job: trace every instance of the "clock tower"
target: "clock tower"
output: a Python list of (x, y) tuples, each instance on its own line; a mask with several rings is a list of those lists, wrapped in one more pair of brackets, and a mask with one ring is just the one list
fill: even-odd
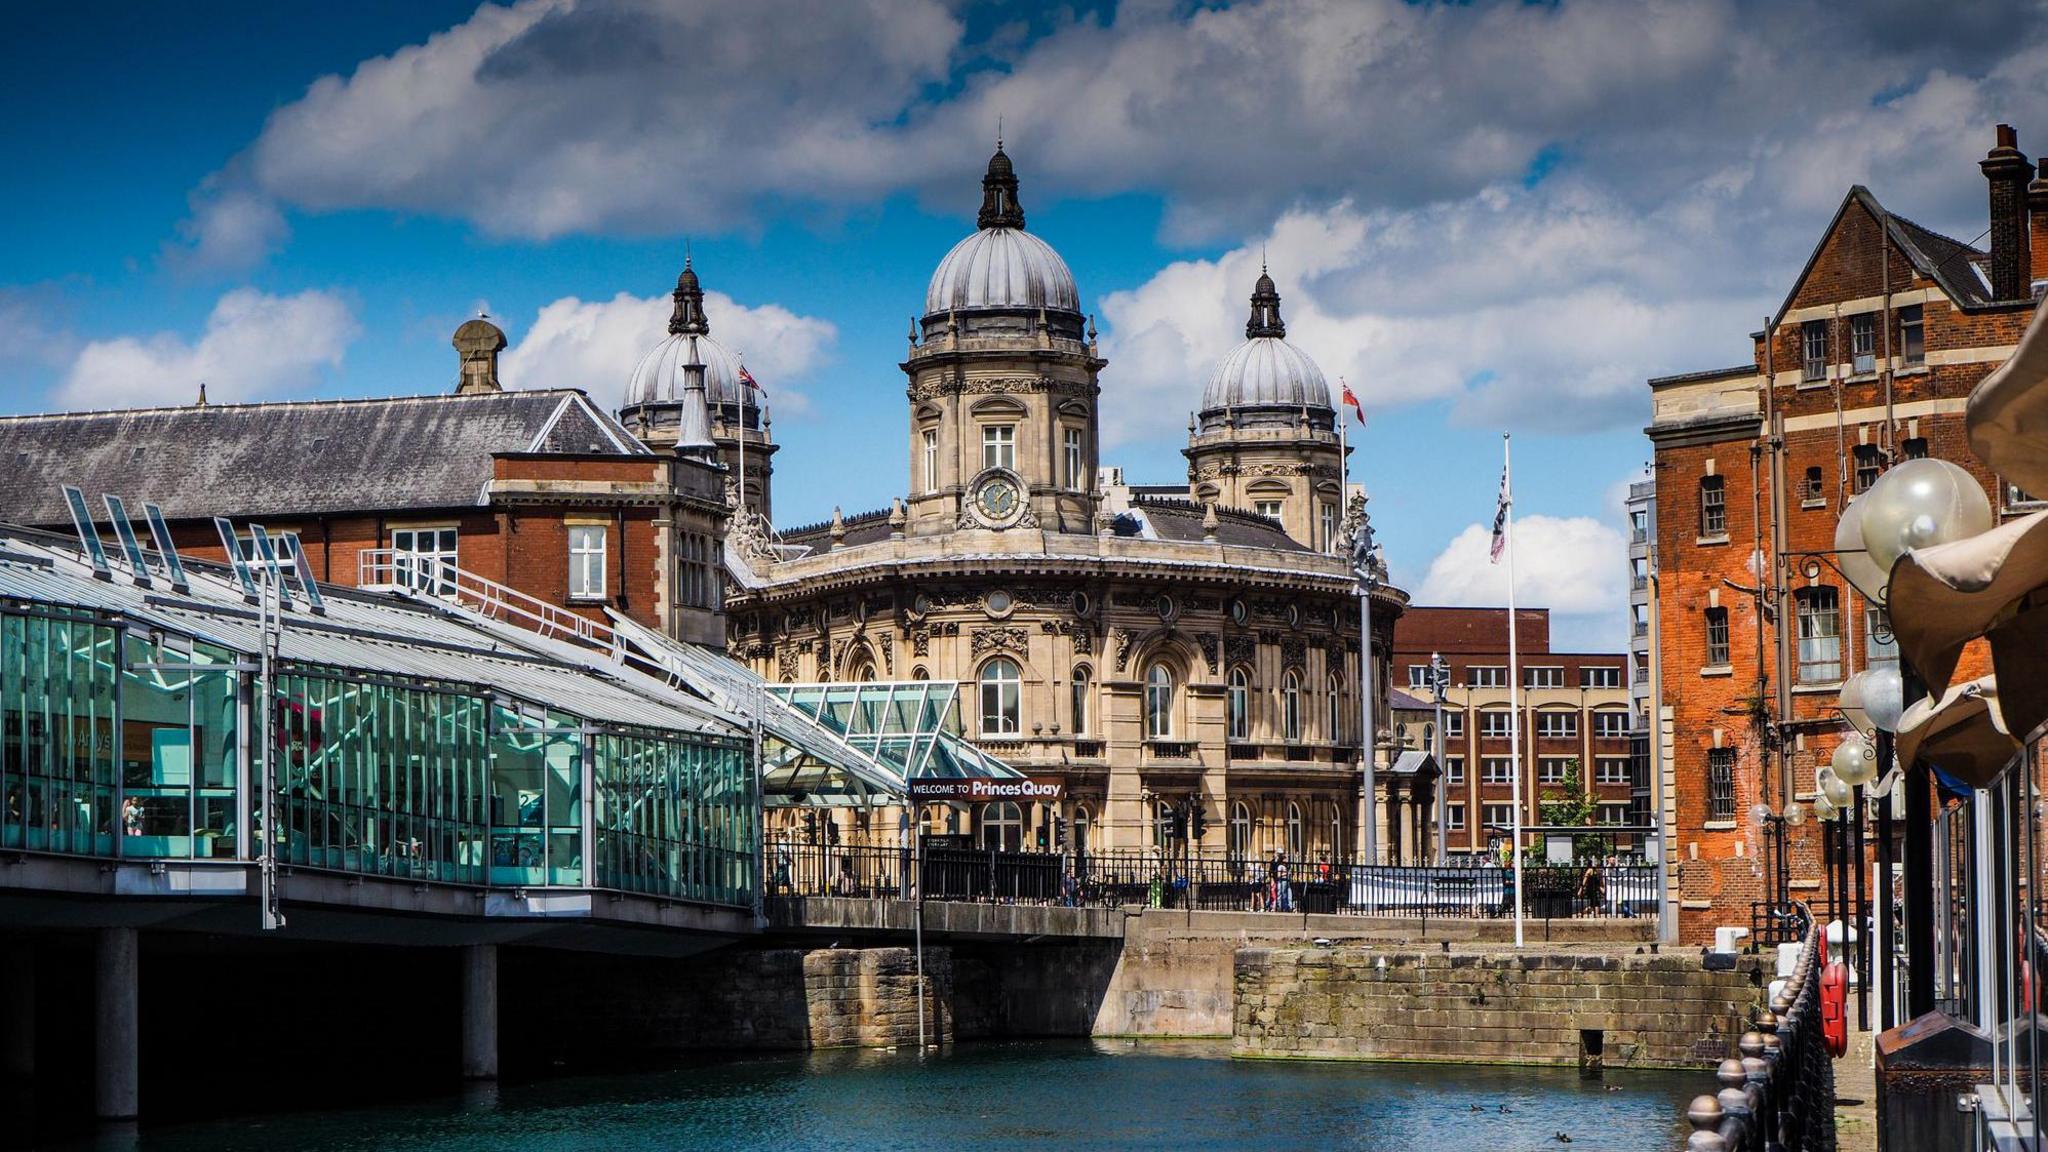
[(1081, 312), (1073, 275), (1052, 247), (1026, 230), (1012, 163), (999, 145), (987, 168), (977, 230), (950, 250), (931, 278), (922, 319), (911, 323), (909, 355), (904, 363), (910, 404), (910, 494), (905, 529), (913, 537), (974, 529), (1088, 533), (1094, 530), (1100, 368), (1091, 320)]

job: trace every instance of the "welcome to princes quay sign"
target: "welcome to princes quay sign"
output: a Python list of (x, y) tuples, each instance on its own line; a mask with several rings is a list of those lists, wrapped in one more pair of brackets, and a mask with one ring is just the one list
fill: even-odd
[(978, 801), (1021, 800), (1049, 801), (1059, 799), (1064, 789), (1061, 782), (1032, 779), (1008, 779), (912, 777), (907, 780), (909, 798), (913, 800), (943, 801), (952, 800)]

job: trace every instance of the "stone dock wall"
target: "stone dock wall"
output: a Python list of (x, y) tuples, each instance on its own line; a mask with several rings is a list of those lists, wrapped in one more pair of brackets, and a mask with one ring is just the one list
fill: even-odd
[(1236, 951), (1233, 1054), (1247, 1057), (1577, 1065), (1589, 1057), (1608, 1067), (1710, 1067), (1730, 1053), (1762, 995), (1761, 966), (1748, 956), (1732, 971), (1704, 971), (1698, 954), (1645, 956), (1571, 952), (1540, 954), (1451, 953), (1312, 946), (1308, 948), (1244, 948)]

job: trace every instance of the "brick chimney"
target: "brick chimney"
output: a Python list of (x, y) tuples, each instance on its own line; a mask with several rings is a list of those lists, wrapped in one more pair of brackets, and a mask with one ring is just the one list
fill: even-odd
[(2048, 165), (2044, 169), (2028, 186), (2026, 199), (2030, 222), (2032, 267), (2035, 277), (2048, 278)]
[(1980, 165), (1989, 183), (1989, 208), (1990, 279), (1993, 297), (2000, 300), (2026, 299), (2031, 295), (2032, 263), (2028, 223), (2027, 186), (2035, 168), (2017, 147), (2015, 129), (2008, 124), (1997, 125), (1997, 143)]

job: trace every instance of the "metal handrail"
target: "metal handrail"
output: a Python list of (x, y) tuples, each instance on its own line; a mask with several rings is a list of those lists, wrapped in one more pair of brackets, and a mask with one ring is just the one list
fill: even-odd
[(617, 656), (624, 644), (618, 632), (607, 623), (593, 619), (430, 556), (396, 549), (365, 549), (358, 554), (358, 587), (369, 590), (391, 591), (449, 599), (488, 618), (513, 623), (547, 637), (583, 643)]
[(1823, 928), (1804, 904), (1797, 907), (1804, 922), (1802, 950), (1781, 992), (1753, 1015), (1753, 1027), (1738, 1040), (1739, 1056), (1723, 1060), (1715, 1073), (1722, 1087), (1716, 1095), (1697, 1095), (1686, 1109), (1693, 1130), (1683, 1147), (1688, 1152), (1763, 1152), (1766, 1148), (1788, 1152), (1835, 1152), (1836, 1134), (1833, 1064), (1822, 1031), (1820, 995), (1820, 955)]

